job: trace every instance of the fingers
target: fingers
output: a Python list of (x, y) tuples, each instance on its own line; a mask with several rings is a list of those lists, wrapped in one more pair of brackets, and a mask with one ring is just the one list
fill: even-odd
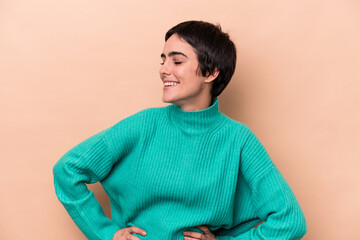
[(143, 229), (133, 226), (129, 227), (125, 229), (131, 234), (132, 233), (134, 233), (145, 236), (147, 234)]
[(183, 232), (184, 236), (184, 240), (216, 240), (216, 236), (212, 233), (208, 227), (201, 225), (203, 226), (195, 226), (200, 229), (203, 233), (189, 231), (185, 231)]
[(183, 232), (184, 236), (185, 235), (184, 239), (187, 240), (198, 239), (203, 239), (202, 236), (203, 238), (203, 234), (202, 233), (187, 231)]
[(118, 230), (115, 234), (113, 238), (113, 240), (140, 240), (139, 238), (131, 234), (133, 233), (145, 236), (147, 234), (144, 230), (137, 227), (132, 226), (122, 229)]
[(128, 235), (126, 238), (126, 240), (141, 240), (137, 237), (132, 235)]
[(202, 231), (203, 231), (205, 235), (207, 235), (211, 234), (211, 232), (209, 228), (205, 226), (201, 225), (202, 226), (195, 226), (198, 228)]
[(194, 238), (185, 236), (184, 239), (185, 240), (199, 240), (199, 238)]

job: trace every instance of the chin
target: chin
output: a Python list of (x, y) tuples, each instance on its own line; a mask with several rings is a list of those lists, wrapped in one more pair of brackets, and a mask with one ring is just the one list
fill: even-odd
[(164, 103), (174, 103), (176, 100), (175, 99), (164, 96), (163, 95), (162, 100)]
[(163, 99), (161, 100), (165, 103), (173, 103), (175, 102), (167, 99)]

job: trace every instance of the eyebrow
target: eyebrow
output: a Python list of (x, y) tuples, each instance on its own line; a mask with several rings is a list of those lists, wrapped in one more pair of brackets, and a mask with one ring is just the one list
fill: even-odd
[[(170, 57), (176, 55), (181, 55), (187, 58), (188, 58), (184, 53), (180, 52), (173, 51), (169, 53), (168, 56)], [(166, 58), (166, 56), (163, 52), (161, 55), (161, 58)]]

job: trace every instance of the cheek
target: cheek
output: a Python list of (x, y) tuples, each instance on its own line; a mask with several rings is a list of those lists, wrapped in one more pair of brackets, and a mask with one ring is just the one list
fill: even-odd
[(179, 69), (174, 70), (173, 74), (178, 80), (182, 82), (186, 82), (186, 84), (191, 84), (189, 85), (195, 84), (198, 80), (199, 76), (197, 74), (196, 69), (183, 68), (179, 68)]
[(186, 72), (187, 74), (186, 70), (185, 70), (181, 68), (178, 68), (173, 70), (173, 74), (178, 80), (185, 79), (186, 79)]

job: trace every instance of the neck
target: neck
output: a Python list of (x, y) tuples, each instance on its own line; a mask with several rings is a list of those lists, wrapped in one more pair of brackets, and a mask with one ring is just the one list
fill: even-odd
[(210, 95), (209, 97), (203, 98), (198, 98), (196, 102), (194, 103), (179, 103), (175, 105), (178, 105), (182, 110), (187, 111), (197, 111), (205, 109), (211, 106), (213, 101), (212, 97)]

